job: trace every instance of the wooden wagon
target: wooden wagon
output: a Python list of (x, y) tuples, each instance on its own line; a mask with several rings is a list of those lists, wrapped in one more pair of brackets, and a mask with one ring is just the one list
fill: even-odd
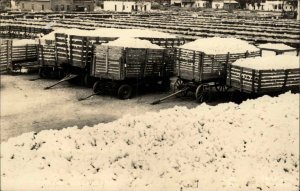
[(8, 54), (8, 52), (12, 52), (12, 40), (0, 40), (0, 72), (1, 74), (7, 72), (7, 70), (11, 67), (12, 61), (12, 54)]
[(209, 96), (212, 87), (215, 87), (216, 90), (222, 92), (227, 91), (226, 82), (226, 66), (241, 58), (252, 57), (260, 56), (260, 51), (240, 53), (231, 53), (214, 55), (206, 54), (204, 52), (185, 49), (180, 48), (177, 52), (176, 71), (178, 78), (174, 85), (174, 93), (180, 96), (184, 96), (190, 92), (194, 93), (195, 97), (198, 102), (202, 102), (206, 100)]
[[(91, 64), (93, 61), (93, 44), (100, 44), (115, 40), (119, 37), (99, 37), (83, 36), (69, 35), (60, 33), (56, 33), (55, 37), (56, 57), (58, 66), (63, 68), (64, 72), (68, 74), (65, 79), (64, 79), (59, 82), (67, 81), (71, 81), (72, 78), (79, 78), (80, 83), (87, 86), (93, 85), (94, 80), (90, 73), (91, 69)], [(161, 46), (170, 48), (170, 52), (174, 51), (173, 47), (181, 45), (185, 42), (183, 38), (171, 38), (167, 39), (163, 38), (150, 38), (142, 37), (139, 39), (146, 39), (153, 43)]]
[(97, 94), (108, 92), (116, 93), (120, 99), (127, 99), (131, 97), (135, 88), (145, 85), (160, 85), (163, 87), (169, 87), (170, 83), (169, 78), (173, 73), (172, 54), (169, 54), (168, 49), (156, 49), (134, 48), (127, 48), (112, 46), (95, 45), (94, 54), (91, 70), (91, 76), (98, 78), (93, 87), (94, 92)]
[(39, 74), (41, 78), (57, 77), (60, 78), (64, 76), (63, 70), (58, 66), (57, 62), (56, 51), (55, 42), (52, 40), (45, 40), (45, 43), (41, 43), (41, 41), (39, 41), (38, 50), (38, 56), (39, 70)]
[(262, 70), (254, 69), (232, 65), (227, 65), (227, 78), (226, 82), (227, 86), (231, 87), (241, 92), (250, 93), (261, 94), (274, 92), (278, 92), (290, 90), (299, 90), (300, 84), (300, 68), (294, 69), (281, 69), (273, 70), (275, 69)]

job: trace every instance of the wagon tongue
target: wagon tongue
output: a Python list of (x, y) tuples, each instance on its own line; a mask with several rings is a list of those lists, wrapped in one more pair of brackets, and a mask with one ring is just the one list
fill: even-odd
[(70, 74), (68, 75), (59, 81), (54, 84), (44, 88), (45, 90), (48, 89), (49, 89), (65, 81), (67, 81), (74, 78), (78, 77), (79, 75)]
[(87, 99), (95, 95), (97, 95), (102, 93), (102, 91), (100, 91), (95, 93), (94, 93), (82, 98), (78, 98), (78, 101), (82, 101)]
[(186, 87), (182, 89), (169, 95), (159, 99), (152, 102), (151, 105), (159, 104), (160, 103), (165, 100), (176, 95), (186, 91), (190, 88), (188, 87)]

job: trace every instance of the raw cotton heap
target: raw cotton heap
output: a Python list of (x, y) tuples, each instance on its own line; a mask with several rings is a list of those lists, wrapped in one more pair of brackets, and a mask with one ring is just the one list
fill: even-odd
[(157, 38), (175, 38), (175, 36), (170, 34), (157, 31), (148, 30), (136, 29), (126, 29), (106, 28), (100, 28), (93, 30), (83, 30), (74, 28), (70, 29), (63, 29), (59, 28), (48, 34), (42, 37), (41, 40), (55, 40), (55, 33), (63, 33), (67, 35), (87, 36), (92, 37), (136, 37)]
[(179, 47), (180, 48), (198, 51), (205, 52), (203, 53), (214, 55), (220, 54), (235, 53), (245, 53), (246, 51), (251, 52), (258, 51), (259, 49), (245, 41), (239, 39), (231, 38), (226, 38), (214, 37), (212, 38), (201, 38), (189, 43), (187, 43)]
[(34, 40), (32, 39), (23, 39), (21, 40), (13, 40), (13, 46), (22, 46), (27, 45), (36, 44), (38, 43)]
[(121, 37), (114, 41), (111, 41), (107, 43), (101, 45), (112, 46), (124, 47), (133, 48), (137, 48), (154, 49), (164, 49), (159, 46), (151, 43), (150, 41), (137, 39), (133, 38), (131, 38)]
[(46, 130), (39, 133), (28, 133), (11, 139), (1, 144), (1, 189), (30, 190), (176, 190), (220, 190), (239, 191), (254, 190), (281, 191), (285, 190), (298, 191), (299, 181), (299, 94), (293, 94), (289, 92), (273, 99), (267, 96), (253, 100), (249, 100), (239, 105), (231, 103), (222, 104), (213, 107), (203, 104), (193, 109), (188, 109), (184, 107), (177, 107), (155, 113), (149, 113), (139, 116), (126, 116), (114, 122), (106, 124), (99, 124), (93, 127), (85, 127), (81, 130), (74, 127), (67, 128), (62, 130)]
[(282, 43), (268, 43), (264, 44), (261, 44), (257, 46), (260, 48), (274, 49), (277, 50), (295, 50), (295, 48), (289, 46)]
[(296, 56), (286, 55), (279, 55), (275, 56), (257, 57), (250, 58), (240, 59), (231, 64), (234, 65), (247, 68), (248, 68), (260, 70), (269, 69), (293, 69), (300, 68), (300, 58)]

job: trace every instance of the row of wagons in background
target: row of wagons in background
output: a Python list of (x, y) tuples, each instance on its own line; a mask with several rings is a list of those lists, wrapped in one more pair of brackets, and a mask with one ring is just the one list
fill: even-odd
[[(260, 70), (243, 67), (233, 66), (232, 63), (241, 58), (257, 57), (261, 56), (266, 51), (273, 51), (277, 54), (283, 54), (285, 51), (269, 48), (262, 48), (259, 50), (251, 52), (247, 51), (240, 53), (215, 54), (211, 55), (201, 51), (191, 50), (179, 47), (187, 42), (181, 38), (148, 38), (138, 37), (142, 40), (147, 40), (154, 44), (159, 45), (161, 49), (127, 47), (108, 45), (104, 44), (118, 39), (115, 37), (97, 37), (74, 35), (69, 35), (61, 33), (55, 33), (55, 40), (45, 40), (42, 44), (40, 40), (37, 45), (28, 45), (16, 48), (12, 45), (11, 40), (1, 41), (1, 47), (0, 57), (1, 69), (3, 72), (5, 63), (10, 66), (15, 65), (19, 62), (16, 58), (17, 52), (22, 61), (32, 61), (36, 58), (39, 68), (39, 73), (42, 78), (49, 78), (56, 77), (61, 79), (56, 83), (44, 89), (48, 89), (64, 81), (77, 82), (87, 86), (93, 86), (93, 90), (95, 94), (111, 93), (118, 96), (121, 99), (126, 99), (131, 97), (135, 89), (140, 87), (157, 86), (164, 88), (170, 87), (170, 77), (174, 76), (178, 77), (174, 85), (174, 91), (171, 95), (156, 101), (153, 103), (158, 103), (171, 96), (183, 96), (191, 92), (194, 94), (197, 101), (201, 102), (205, 102), (213, 86), (219, 92), (227, 91), (228, 87), (232, 87), (242, 92), (253, 93), (265, 93), (277, 91), (282, 91), (298, 89), (300, 84), (300, 69), (286, 70)], [(296, 52), (295, 48), (286, 51), (292, 51)], [(266, 79), (269, 83), (263, 83)], [(289, 76), (292, 76), (291, 81)]]

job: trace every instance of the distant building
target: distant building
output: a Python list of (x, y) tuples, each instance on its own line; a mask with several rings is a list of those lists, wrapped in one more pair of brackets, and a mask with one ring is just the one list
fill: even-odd
[(108, 11), (125, 12), (130, 12), (135, 11), (146, 12), (151, 10), (151, 4), (150, 2), (138, 1), (104, 1), (104, 10)]
[(181, 7), (193, 7), (195, 3), (195, 0), (181, 0)]
[(231, 0), (227, 0), (223, 2), (223, 9), (226, 10), (232, 10), (240, 8), (239, 7), (239, 3), (237, 1)]
[(203, 8), (207, 8), (209, 4), (208, 0), (181, 0), (181, 7), (188, 7)]
[(93, 11), (94, 9), (94, 0), (51, 0), (51, 9), (54, 11), (89, 11)]
[(233, 0), (213, 0), (212, 3), (212, 8), (215, 9), (220, 9), (231, 10), (239, 8), (239, 3), (237, 1)]
[(278, 12), (287, 11), (294, 11), (296, 10), (296, 6), (285, 0), (265, 0), (261, 2), (263, 3), (258, 4), (256, 3), (252, 5), (251, 4), (247, 5), (247, 8), (250, 10), (255, 10), (272, 11)]
[(170, 3), (170, 5), (181, 6), (181, 0), (171, 0)]
[(204, 0), (196, 0), (194, 6), (194, 7), (201, 8), (208, 8), (209, 2)]
[(18, 4), (19, 4), (20, 9), (23, 11), (32, 11), (36, 12), (41, 11), (51, 10), (51, 4), (50, 0), (20, 0)]

